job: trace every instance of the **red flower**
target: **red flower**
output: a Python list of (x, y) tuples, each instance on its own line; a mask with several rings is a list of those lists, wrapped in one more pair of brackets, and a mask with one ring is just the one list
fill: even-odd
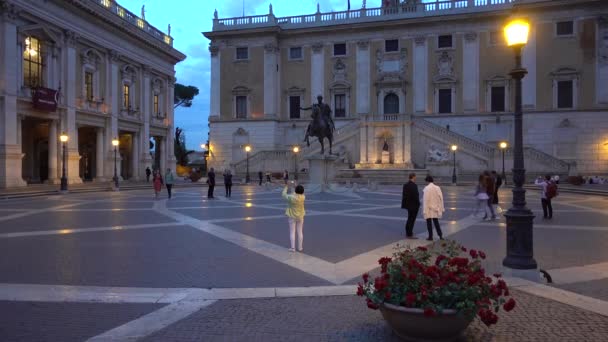
[(409, 279), (413, 281), (416, 280), (417, 277), (416, 274), (412, 273), (409, 275)]
[(461, 249), (463, 252), (467, 252), (467, 249), (465, 247), (461, 247)]
[(390, 292), (386, 292), (385, 295), (385, 300), (390, 300), (391, 298), (391, 294)]
[(500, 273), (496, 273), (492, 275), (497, 278), (501, 278), (502, 275)]
[(369, 274), (368, 273), (364, 273), (362, 276), (362, 277), (364, 281), (364, 283), (367, 283), (369, 278)]
[(425, 308), (424, 311), (424, 315), (427, 317), (431, 317), (435, 316), (436, 312), (431, 308)]
[(420, 246), (416, 248), (421, 251), (425, 251), (429, 250), (427, 248), (423, 246)]
[(482, 251), (480, 251), (478, 252), (480, 257), (482, 258), (480, 259), (484, 259), (486, 258), (486, 254)]
[(503, 295), (505, 296), (509, 296), (510, 294), (508, 288), (504, 290)]
[(408, 306), (412, 306), (416, 300), (416, 295), (410, 292), (406, 294), (406, 305)]
[(507, 288), (507, 286), (504, 280), (500, 279), (499, 279), (496, 285), (497, 285), (498, 288), (502, 290), (506, 290)]
[(355, 293), (359, 296), (363, 296), (364, 294), (363, 288), (361, 284), (359, 282), (357, 289), (357, 293)]
[(369, 299), (367, 299), (367, 304), (368, 308), (375, 310), (376, 310), (380, 307), (378, 305), (374, 303)]
[(389, 263), (393, 260), (389, 257), (381, 257), (378, 262), (381, 266), (381, 272), (384, 273), (387, 271), (388, 263)]
[(385, 279), (383, 278), (377, 277), (376, 279), (375, 277), (374, 287), (376, 290), (377, 291), (381, 291), (388, 285)]
[(439, 265), (443, 260), (447, 259), (447, 257), (443, 255), (438, 255), (440, 256), (437, 256), (435, 263), (435, 265), (439, 266)]
[(465, 267), (468, 265), (469, 261), (467, 258), (457, 257), (455, 257), (449, 260), (448, 265), (452, 266)]
[(498, 320), (498, 316), (494, 314), (491, 310), (487, 309), (481, 309), (477, 312), (482, 322), (488, 326), (493, 325), (491, 324), (496, 324)]
[(512, 298), (511, 298), (503, 305), (503, 309), (508, 312), (512, 310), (515, 306), (515, 300)]
[(476, 250), (472, 249), (471, 249), (469, 253), (472, 258), (476, 259), (478, 256), (478, 254)]

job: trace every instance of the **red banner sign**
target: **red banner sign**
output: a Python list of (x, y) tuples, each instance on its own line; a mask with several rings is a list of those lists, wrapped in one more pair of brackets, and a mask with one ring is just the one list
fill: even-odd
[(33, 89), (33, 93), (32, 97), (33, 103), (34, 108), (45, 111), (49, 111), (51, 112), (57, 110), (58, 98), (59, 94), (57, 90), (50, 89), (46, 88), (38, 87)]

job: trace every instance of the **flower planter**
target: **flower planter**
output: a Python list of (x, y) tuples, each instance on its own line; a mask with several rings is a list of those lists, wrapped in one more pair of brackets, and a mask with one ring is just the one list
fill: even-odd
[(446, 341), (453, 341), (458, 339), (470, 324), (473, 318), (468, 319), (462, 316), (457, 314), (455, 310), (445, 310), (440, 314), (430, 317), (424, 316), (424, 310), (415, 308), (408, 308), (397, 306), (387, 303), (383, 303), (379, 308), (384, 318), (395, 333), (401, 338), (407, 341), (431, 341), (435, 342)]

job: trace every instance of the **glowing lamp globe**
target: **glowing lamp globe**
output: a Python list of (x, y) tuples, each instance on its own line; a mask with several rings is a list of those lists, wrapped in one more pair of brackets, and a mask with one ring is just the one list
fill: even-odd
[(521, 19), (517, 19), (509, 22), (504, 28), (504, 33), (506, 41), (508, 46), (514, 46), (523, 45), (527, 44), (530, 27), (529, 23), (526, 21)]

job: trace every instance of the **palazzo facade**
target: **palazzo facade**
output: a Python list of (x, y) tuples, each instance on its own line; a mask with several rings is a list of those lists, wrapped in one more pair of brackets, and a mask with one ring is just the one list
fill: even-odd
[(111, 143), (114, 138), (119, 140), (117, 164), (119, 178), (131, 180), (145, 179), (145, 168), (175, 168), (173, 115), (174, 65), (185, 59), (185, 55), (173, 48), (173, 40), (168, 32), (164, 33), (111, 0), (52, 0), (48, 1), (0, 0), (0, 183), (0, 188), (23, 186), (33, 183), (58, 183), (61, 176), (62, 164), (62, 147), (59, 137), (63, 132), (68, 135), (66, 162), (66, 172), (69, 183), (110, 180), (114, 174), (114, 148)]
[[(215, 12), (212, 31), (203, 34), (211, 41), (210, 165), (221, 169), (230, 168), (243, 173), (246, 159), (245, 144), (252, 147), (249, 161), (251, 172), (291, 169), (296, 160), (305, 163), (304, 156), (320, 150), (317, 141), (297, 155), (290, 152), (295, 144), (301, 147), (310, 112), (301, 111), (299, 107), (308, 107), (320, 93), (331, 107), (336, 125), (334, 152), (338, 154), (343, 169), (426, 168), (432, 171), (452, 162), (451, 145), (458, 145), (458, 173), (472, 173), (485, 169), (500, 169), (501, 153), (499, 142), (512, 142), (513, 81), (508, 73), (515, 65), (514, 52), (505, 42), (501, 29), (514, 12), (525, 16), (531, 25), (529, 40), (523, 51), (523, 64), (528, 72), (523, 81), (525, 167), (533, 173), (551, 172), (561, 174), (599, 174), (608, 172), (608, 2), (595, 0), (443, 0), (424, 2), (410, 1), (388, 1), (382, 8), (364, 8), (339, 12), (322, 12), (319, 7), (315, 14), (276, 18), (270, 5), (269, 14), (235, 18), (219, 18)], [(506, 148), (507, 170), (511, 168), (511, 150)]]

